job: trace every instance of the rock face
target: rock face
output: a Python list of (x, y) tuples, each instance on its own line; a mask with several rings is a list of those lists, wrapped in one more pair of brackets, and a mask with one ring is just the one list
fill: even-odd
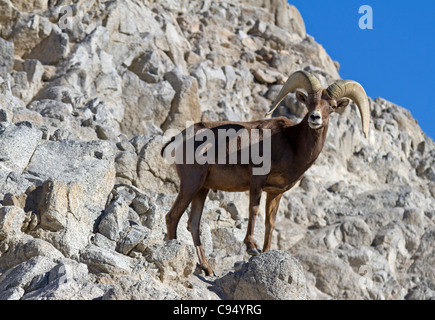
[[(186, 229), (187, 213), (181, 218), (177, 241), (166, 241), (165, 215), (175, 200), (179, 183), (175, 170), (161, 159), (160, 150), (172, 135), (185, 128), (186, 121), (226, 120), (245, 121), (261, 119), (289, 75), (298, 69), (314, 73), (324, 86), (340, 78), (337, 67), (320, 44), (307, 34), (300, 12), (284, 0), (160, 1), (112, 1), (80, 0), (67, 7), (64, 1), (35, 1), (5, 0), (0, 5), (0, 299), (435, 299), (434, 242), (435, 232), (435, 144), (421, 130), (409, 111), (380, 98), (370, 99), (371, 111), (370, 132), (367, 139), (363, 138), (359, 116), (354, 105), (331, 117), (326, 145), (316, 163), (293, 189), (285, 194), (281, 202), (270, 252), (251, 258), (245, 252), (243, 241), (247, 225), (248, 196), (244, 193), (211, 192), (206, 202), (201, 223), (201, 238), (207, 257), (216, 274), (208, 279), (200, 277), (191, 235)], [(290, 93), (275, 113), (299, 121), (307, 110)], [(264, 235), (264, 215), (261, 209), (255, 232), (257, 243), (261, 246)]]

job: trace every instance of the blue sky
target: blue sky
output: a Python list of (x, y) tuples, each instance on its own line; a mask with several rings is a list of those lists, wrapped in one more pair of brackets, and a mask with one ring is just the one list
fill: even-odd
[[(340, 75), (343, 79), (350, 79), (360, 82), (364, 87), (371, 98), (382, 97), (409, 110), (427, 135), (435, 140), (435, 101), (433, 97), (435, 93), (435, 0), (395, 1), (383, 0), (290, 0), (288, 2), (296, 6), (301, 13), (306, 25), (307, 33), (314, 37), (326, 50), (333, 60), (337, 60), (341, 64)], [(364, 14), (358, 12), (362, 5), (370, 5), (373, 11), (373, 29), (360, 30), (359, 21)]]

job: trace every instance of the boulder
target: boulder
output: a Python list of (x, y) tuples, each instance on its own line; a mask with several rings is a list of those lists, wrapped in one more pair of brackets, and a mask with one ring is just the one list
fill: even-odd
[(149, 247), (146, 258), (148, 262), (150, 262), (156, 265), (159, 271), (160, 280), (164, 283), (166, 283), (179, 277), (186, 277), (193, 273), (196, 267), (196, 253), (192, 245), (188, 245), (176, 240), (170, 240), (161, 245), (157, 244)]
[(165, 53), (153, 50), (147, 50), (147, 51), (134, 59), (128, 69), (137, 75), (142, 80), (148, 83), (156, 83), (162, 81), (165, 73), (169, 71), (174, 67), (171, 61), (167, 57)]
[(290, 253), (282, 251), (268, 251), (258, 256), (252, 257), (249, 261), (244, 263), (240, 266), (238, 271), (229, 274), (218, 281), (219, 284), (230, 299), (245, 300), (303, 300), (307, 298), (307, 287), (304, 272), (300, 263)]
[(120, 253), (115, 252), (115, 251), (96, 246), (91, 244), (80, 252), (80, 262), (86, 264), (91, 271), (99, 273), (101, 272), (106, 273), (124, 274), (128, 274), (132, 272), (132, 259)]

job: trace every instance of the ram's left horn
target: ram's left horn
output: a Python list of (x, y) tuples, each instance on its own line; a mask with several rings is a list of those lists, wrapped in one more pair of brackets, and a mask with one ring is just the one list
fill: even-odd
[(330, 85), (327, 89), (328, 94), (333, 98), (337, 100), (344, 97), (349, 98), (355, 102), (358, 107), (361, 116), (362, 124), (363, 131), (366, 137), (368, 136), (369, 126), (370, 113), (369, 104), (368, 98), (364, 89), (359, 83), (351, 80), (339, 80)]

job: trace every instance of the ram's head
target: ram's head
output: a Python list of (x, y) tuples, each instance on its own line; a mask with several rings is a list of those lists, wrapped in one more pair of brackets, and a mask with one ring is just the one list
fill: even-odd
[(313, 75), (304, 71), (299, 71), (290, 76), (284, 85), (274, 102), (271, 109), (265, 116), (270, 116), (287, 94), (297, 89), (304, 89), (307, 95), (300, 91), (296, 91), (296, 98), (307, 107), (309, 116), (307, 118), (308, 123), (312, 129), (318, 129), (327, 125), (329, 121), (329, 117), (332, 112), (344, 108), (349, 105), (351, 99), (356, 103), (359, 109), (361, 117), (363, 131), (366, 137), (368, 136), (369, 122), (369, 103), (364, 88), (358, 83), (351, 80), (340, 80), (335, 82), (325, 89), (321, 85), (318, 79)]

